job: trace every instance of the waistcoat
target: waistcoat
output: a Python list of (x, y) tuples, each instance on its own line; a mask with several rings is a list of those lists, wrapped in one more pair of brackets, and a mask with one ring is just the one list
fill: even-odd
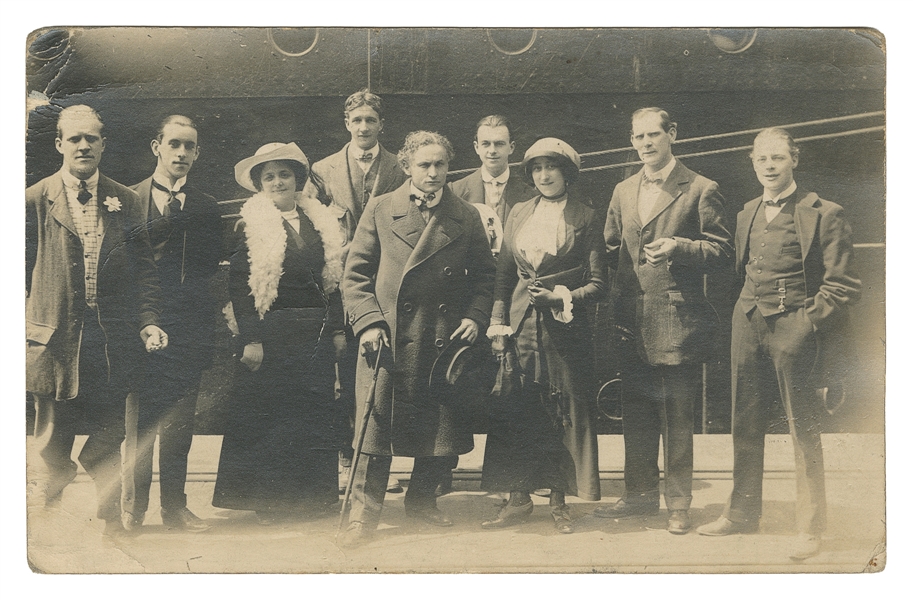
[(794, 216), (796, 203), (793, 199), (788, 199), (773, 220), (767, 221), (763, 203), (759, 207), (752, 223), (749, 236), (745, 280), (739, 299), (746, 313), (757, 307), (765, 317), (783, 312), (795, 310), (803, 306), (806, 297), (801, 248), (799, 243)]

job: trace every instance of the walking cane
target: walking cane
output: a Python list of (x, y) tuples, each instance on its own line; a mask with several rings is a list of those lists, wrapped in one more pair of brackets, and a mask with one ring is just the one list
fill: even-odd
[(374, 408), (375, 400), (375, 394), (382, 350), (384, 346), (383, 341), (380, 341), (377, 352), (370, 390), (364, 404), (364, 414), (358, 435), (355, 440), (354, 455), (352, 464), (350, 471), (340, 512), (339, 520), (336, 535), (337, 539), (342, 529), (347, 507), (349, 503), (354, 478), (357, 470), (363, 444), (369, 420)]

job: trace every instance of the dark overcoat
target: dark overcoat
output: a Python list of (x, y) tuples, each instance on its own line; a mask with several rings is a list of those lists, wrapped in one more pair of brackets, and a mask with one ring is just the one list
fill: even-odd
[(151, 195), (152, 176), (131, 187), (138, 194), (150, 242), (154, 245), (158, 239), (168, 236), (178, 256), (176, 260), (163, 262), (157, 251), (153, 248), (162, 290), (161, 322), (169, 337), (169, 347), (155, 355), (156, 362), (173, 371), (176, 362), (182, 375), (190, 377), (211, 366), (215, 343), (215, 330), (216, 298), (212, 288), (212, 280), (218, 271), (223, 252), (221, 212), (215, 198), (187, 183), (181, 189), (185, 194), (183, 209), (178, 215), (150, 219), (150, 214), (158, 214)]
[[(79, 392), (79, 353), (85, 307), (85, 274), (82, 245), (68, 206), (62, 176), (58, 173), (44, 179), (26, 190), (26, 359), (27, 391), (61, 400), (73, 399)], [(139, 332), (148, 325), (158, 325), (160, 288), (138, 197), (132, 190), (100, 174), (95, 198), (105, 231), (98, 262), (97, 301), (99, 319), (107, 340), (106, 347), (110, 384), (118, 390), (139, 384), (138, 368), (142, 367), (144, 352)], [(102, 203), (115, 198), (110, 207)]]
[[(611, 199), (605, 227), (605, 237), (610, 275), (615, 275), (611, 295), (614, 304), (615, 323), (631, 330), (641, 360), (652, 365), (674, 365), (701, 362), (713, 351), (710, 343), (720, 319), (706, 298), (703, 289), (703, 275), (710, 272), (731, 270), (733, 252), (731, 235), (727, 227), (722, 200), (716, 183), (686, 168), (678, 161), (663, 185), (652, 214), (644, 224), (637, 208), (643, 170), (618, 184)], [(676, 254), (666, 265), (651, 266), (647, 261), (644, 246), (660, 238), (674, 238), (678, 243)]]
[[(393, 351), (385, 350), (377, 383), (375, 406), (362, 451), (371, 454), (407, 456), (444, 456), (466, 453), (474, 447), (468, 414), (456, 403), (443, 403), (428, 391), (428, 378), (434, 361), (464, 317), (476, 321), (483, 339), (490, 317), (495, 269), (486, 234), (476, 210), (445, 188), (427, 226), (417, 206), (409, 199), (410, 187), (408, 182), (392, 193), (372, 199), (366, 207), (349, 250), (342, 287), (344, 307), (357, 339), (368, 327), (383, 326), (389, 331)], [(358, 423), (362, 422), (363, 402), (370, 386), (372, 367), (365, 358), (359, 358), (356, 385)]]

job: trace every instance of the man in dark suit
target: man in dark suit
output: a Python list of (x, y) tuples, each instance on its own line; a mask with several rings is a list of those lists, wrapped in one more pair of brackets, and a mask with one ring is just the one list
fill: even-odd
[(698, 528), (699, 534), (717, 536), (757, 531), (761, 515), (765, 436), (777, 398), (785, 410), (795, 452), (797, 496), (796, 513), (799, 534), (789, 556), (798, 561), (817, 554), (826, 524), (824, 466), (820, 435), (823, 404), (816, 393), (834, 383), (831, 376), (841, 374), (830, 359), (848, 342), (847, 307), (861, 297), (861, 283), (855, 272), (851, 231), (841, 207), (797, 186), (792, 171), (798, 164), (798, 147), (787, 131), (773, 127), (757, 134), (751, 158), (764, 195), (747, 203), (738, 215), (736, 233), (736, 266), (745, 281), (733, 312), (732, 347), (732, 429), (734, 452), (733, 489), (726, 512), (716, 521)]
[[(380, 97), (365, 89), (352, 94), (345, 102), (344, 123), (352, 138), (340, 151), (315, 163), (312, 168), (312, 172), (332, 206), (338, 210), (347, 245), (351, 242), (365, 206), (371, 198), (389, 193), (400, 187), (406, 179), (406, 175), (400, 167), (396, 156), (381, 145), (377, 139), (384, 128), (383, 105)], [(338, 366), (340, 400), (354, 415), (355, 397), (354, 390), (358, 350), (350, 327), (347, 327), (347, 351), (339, 357)], [(341, 451), (342, 481), (348, 480), (353, 450)], [(388, 492), (397, 493), (404, 491), (397, 479), (391, 478)], [(320, 195), (310, 180), (305, 191), (315, 196)], [(340, 491), (344, 489), (344, 483), (340, 483)]]
[(132, 480), (125, 483), (127, 502), (124, 508), (124, 526), (130, 531), (142, 525), (148, 507), (153, 465), (153, 447), (157, 434), (159, 438), (159, 473), (162, 521), (167, 527), (193, 531), (204, 531), (210, 527), (189, 510), (185, 493), (188, 454), (192, 443), (196, 403), (202, 371), (212, 364), (215, 302), (210, 289), (211, 279), (217, 272), (222, 249), (220, 212), (216, 201), (203, 191), (187, 183), (187, 176), (200, 151), (196, 125), (186, 116), (172, 115), (164, 119), (150, 146), (158, 161), (154, 174), (131, 188), (138, 193), (162, 288), (162, 326), (171, 332), (169, 348), (147, 356), (144, 382), (138, 395), (134, 394), (128, 400), (128, 431), (135, 432), (135, 461), (132, 465)]
[(617, 185), (610, 203), (605, 231), (610, 269), (615, 277), (613, 291), (615, 323), (623, 343), (631, 344), (630, 348), (617, 348), (622, 355), (623, 405), (623, 428), (625, 447), (625, 495), (613, 505), (596, 509), (595, 516), (615, 518), (656, 514), (659, 508), (658, 447), (662, 437), (665, 478), (664, 498), (669, 512), (668, 531), (680, 535), (691, 529), (690, 509), (693, 465), (693, 404), (701, 395), (701, 363), (708, 356), (718, 317), (703, 292), (704, 274), (729, 267), (732, 254), (731, 237), (725, 223), (722, 200), (716, 183), (689, 170), (674, 158), (671, 147), (678, 131), (665, 110), (645, 107), (633, 113), (631, 141), (645, 165), (641, 171)]
[(507, 118), (500, 115), (491, 115), (480, 120), (477, 125), (476, 138), (472, 144), (482, 163), (481, 167), (466, 177), (449, 184), (452, 191), (466, 201), (475, 204), (484, 204), (496, 211), (502, 227), (506, 224), (507, 216), (510, 210), (516, 203), (528, 200), (536, 195), (536, 190), (528, 185), (518, 176), (512, 176), (508, 164), (509, 158), (515, 148), (515, 143), (512, 139), (512, 128)]
[[(355, 477), (349, 524), (340, 541), (344, 545), (359, 544), (372, 534), (379, 522), (392, 456), (415, 456), (414, 468), (404, 503), (407, 515), (437, 526), (451, 526), (451, 520), (437, 508), (435, 489), (454, 456), (470, 451), (473, 445), (470, 415), (429, 388), (429, 378), (434, 362), (451, 340), (461, 339), (473, 343), (488, 324), (492, 306), (495, 265), (478, 211), (444, 187), (453, 150), (448, 140), (439, 134), (422, 131), (409, 133), (399, 156), (403, 170), (410, 175), (410, 180), (394, 192), (374, 199), (365, 209), (349, 251), (342, 287), (344, 305), (364, 356), (358, 360), (358, 396), (369, 393), (374, 355), (383, 348), (376, 385), (375, 403)], [(358, 398), (358, 423), (362, 422), (363, 398)]]
[(41, 455), (47, 467), (46, 504), (56, 506), (66, 486), (75, 476), (78, 466), (70, 459), (76, 434), (85, 431), (89, 436), (79, 455), (79, 461), (95, 481), (98, 501), (97, 517), (105, 522), (105, 536), (117, 536), (125, 533), (121, 521), (121, 444), (124, 439), (125, 398), (136, 385), (144, 351), (157, 351), (167, 347), (167, 336), (158, 326), (159, 285), (138, 198), (132, 190), (98, 173), (98, 165), (105, 147), (101, 119), (91, 107), (80, 105), (61, 110), (57, 126), (56, 148), (64, 158), (61, 170), (26, 189), (26, 286), (27, 388), (36, 398), (36, 433)]

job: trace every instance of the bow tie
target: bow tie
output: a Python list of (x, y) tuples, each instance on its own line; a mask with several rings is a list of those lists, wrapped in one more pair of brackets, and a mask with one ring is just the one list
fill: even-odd
[(155, 188), (169, 195), (169, 198), (167, 202), (167, 206), (172, 213), (178, 212), (182, 210), (182, 202), (187, 195), (182, 191), (175, 191), (167, 188), (153, 179), (152, 186)]
[(432, 192), (422, 196), (411, 194), (409, 199), (412, 200), (420, 210), (427, 210), (431, 208), (427, 204), (431, 202), (436, 198), (436, 193)]
[(764, 200), (764, 204), (767, 206), (777, 206), (781, 204), (786, 199), (782, 198), (781, 198), (777, 200)]
[(648, 185), (653, 184), (661, 186), (664, 180), (660, 177), (650, 178), (645, 172), (643, 175), (643, 183)]
[(374, 159), (373, 158), (374, 156), (372, 152), (365, 152), (362, 156), (357, 159), (358, 161), (363, 162), (369, 162)]

